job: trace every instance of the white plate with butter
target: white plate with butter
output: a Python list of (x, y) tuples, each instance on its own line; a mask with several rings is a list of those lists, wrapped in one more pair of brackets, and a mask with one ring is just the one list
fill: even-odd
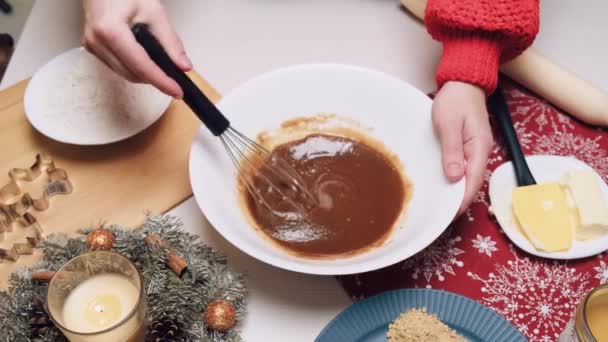
[[(513, 213), (512, 202), (512, 191), (517, 187), (512, 162), (507, 162), (496, 169), (491, 176), (489, 184), (489, 193), (492, 209), (497, 220), (505, 233), (514, 244), (528, 253), (542, 257), (554, 259), (575, 259), (587, 257), (601, 253), (608, 250), (608, 233), (598, 238), (582, 241), (574, 238), (570, 250), (551, 252), (545, 252), (538, 249), (528, 240), (519, 226)], [(573, 157), (549, 156), (540, 155), (526, 157), (527, 163), (538, 184), (550, 182), (562, 182), (565, 174), (577, 170), (591, 170), (597, 178), (604, 201), (608, 203), (608, 186), (596, 172), (588, 165)]]
[(54, 140), (74, 145), (99, 145), (112, 143), (129, 138), (141, 132), (158, 120), (170, 105), (171, 98), (149, 85), (131, 83), (123, 79), (82, 48), (75, 48), (58, 55), (37, 71), (27, 86), (24, 97), (24, 108), (27, 119), (37, 131)]

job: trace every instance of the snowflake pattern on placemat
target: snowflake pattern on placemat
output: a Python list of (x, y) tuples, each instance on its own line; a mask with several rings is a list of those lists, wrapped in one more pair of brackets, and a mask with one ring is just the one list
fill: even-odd
[[(480, 190), (476, 195), (473, 200), (473, 205), (481, 205), (485, 207), (489, 207), (489, 197), (488, 192), (489, 188), (489, 181), (492, 173), (489, 169), (484, 172), (484, 181)], [(469, 222), (475, 221), (475, 217), (472, 211), (473, 206), (465, 211), (464, 215)], [(502, 156), (499, 155), (494, 158), (488, 160), (488, 165), (492, 165), (492, 163), (502, 160)]]
[(603, 284), (608, 283), (608, 262), (604, 262), (606, 261), (600, 259), (599, 262), (599, 266), (593, 268), (597, 273), (595, 274), (595, 278), (599, 280), (600, 284)]
[(496, 246), (496, 242), (492, 240), (492, 236), (486, 236), (484, 237), (479, 234), (477, 234), (476, 238), (471, 240), (473, 244), (473, 248), (477, 249), (480, 254), (484, 254), (492, 258), (492, 253), (498, 251), (498, 249)]
[(600, 141), (603, 137), (599, 136), (594, 138), (578, 136), (572, 133), (564, 132), (556, 132), (551, 136), (544, 136), (538, 139), (533, 151), (537, 154), (544, 154), (566, 156), (573, 156), (591, 166), (607, 180), (608, 170), (608, 155), (605, 149), (601, 148)]
[(581, 297), (586, 293), (589, 283), (589, 274), (577, 273), (575, 268), (570, 267), (565, 263), (541, 260), (518, 256), (513, 247), (509, 247), (513, 258), (504, 264), (498, 264), (493, 272), (483, 275), (467, 272), (468, 276), (477, 281), (481, 282), (482, 303), (491, 307), (508, 319), (524, 333), (529, 336), (531, 341), (552, 341), (557, 338), (569, 320)]
[[(608, 253), (589, 258), (567, 262), (544, 259), (531, 256), (513, 246), (489, 212), (488, 181), (493, 170), (508, 160), (503, 148), (497, 143), (490, 156), (484, 176), (485, 182), (468, 210), (436, 241), (424, 250), (407, 260), (387, 268), (354, 276), (340, 277), (341, 283), (348, 292), (358, 300), (383, 291), (399, 288), (427, 287), (454, 292), (477, 300), (499, 313), (520, 330), (531, 341), (556, 341), (558, 336), (565, 328), (581, 297), (593, 288), (602, 283), (608, 283)], [(502, 85), (511, 111), (514, 125), (524, 151), (527, 155), (544, 154), (571, 156), (589, 164), (608, 182), (608, 133), (602, 129), (590, 127), (558, 111), (550, 105), (511, 83), (502, 81)]]
[(456, 270), (463, 267), (465, 263), (458, 258), (462, 254), (466, 252), (458, 247), (462, 239), (460, 236), (452, 236), (448, 233), (439, 238), (434, 244), (434, 248), (428, 248), (415, 256), (407, 260), (402, 264), (401, 269), (410, 271), (412, 279), (423, 282), (427, 288), (431, 288), (430, 282), (434, 278), (441, 282), (445, 281), (447, 274), (456, 275)]
[[(603, 145), (605, 138), (601, 133), (590, 136), (583, 135), (577, 131), (576, 121), (569, 116), (560, 112), (545, 102), (537, 99), (513, 87), (507, 95), (512, 113), (518, 138), (525, 152), (532, 154), (537, 154), (567, 156), (572, 156), (590, 165), (608, 181), (608, 153)], [(578, 125), (591, 131), (595, 130), (578, 123)], [(602, 132), (599, 128), (596, 132)]]

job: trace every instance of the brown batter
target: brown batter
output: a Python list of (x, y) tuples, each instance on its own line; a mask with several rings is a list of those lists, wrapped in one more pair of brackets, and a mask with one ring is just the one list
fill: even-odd
[(402, 213), (410, 187), (393, 161), (364, 142), (348, 138), (322, 134), (312, 134), (301, 139), (280, 145), (272, 150), (272, 155), (281, 157), (297, 170), (319, 204), (306, 214), (296, 210), (273, 191), (269, 189), (266, 182), (257, 176), (253, 176), (254, 188), (262, 190), (258, 193), (267, 205), (262, 205), (247, 191), (242, 191), (248, 211), (259, 229), (281, 246), (301, 256), (315, 257), (351, 254), (382, 243), (388, 236)]

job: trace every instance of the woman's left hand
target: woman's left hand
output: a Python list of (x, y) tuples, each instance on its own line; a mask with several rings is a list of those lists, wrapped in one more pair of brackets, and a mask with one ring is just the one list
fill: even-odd
[(466, 175), (466, 188), (464, 198), (458, 213), (463, 213), (473, 201), (483, 183), (488, 157), (493, 147), (493, 140), (486, 105), (486, 98), (484, 90), (474, 85), (456, 81), (449, 81), (444, 84), (435, 97), (432, 109), (432, 118), (434, 127), (440, 141), (441, 146), (443, 170), (447, 178), (454, 183)]

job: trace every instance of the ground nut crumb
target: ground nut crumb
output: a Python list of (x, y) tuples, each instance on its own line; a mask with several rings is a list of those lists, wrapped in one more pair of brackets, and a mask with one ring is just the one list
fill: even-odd
[(449, 342), (453, 341), (460, 342), (465, 342), (468, 340), (457, 333), (438, 319), (436, 315), (428, 314), (424, 308), (422, 309), (413, 309), (403, 313), (394, 321), (389, 325), (389, 329), (387, 335), (389, 342)]

